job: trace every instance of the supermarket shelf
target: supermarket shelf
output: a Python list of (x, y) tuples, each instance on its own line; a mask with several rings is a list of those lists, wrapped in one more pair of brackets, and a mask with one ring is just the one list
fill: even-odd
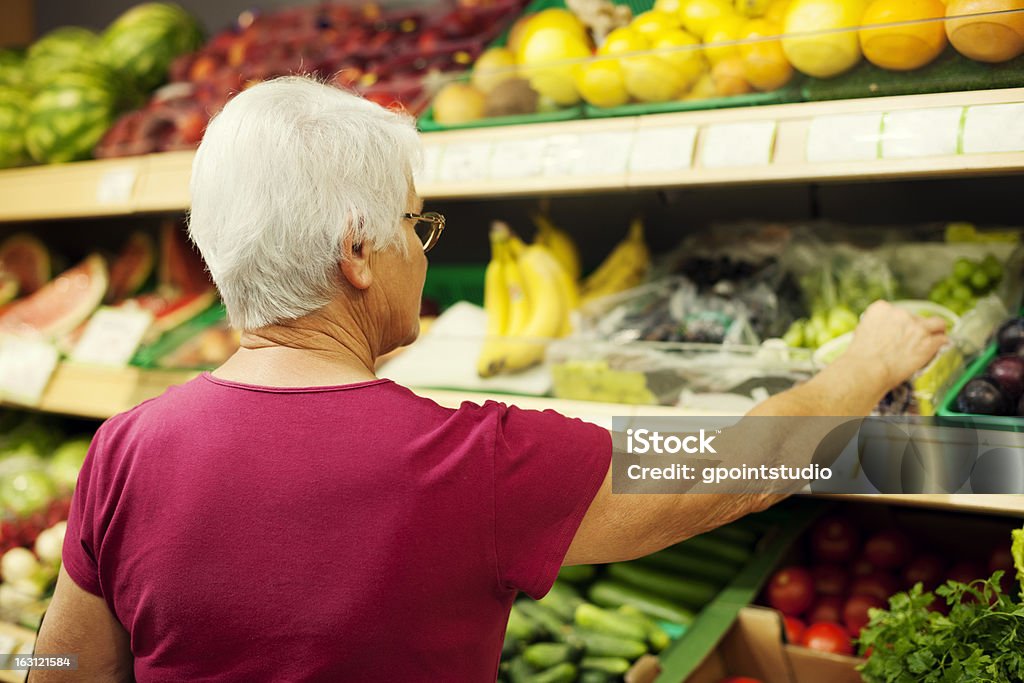
[[(607, 119), (595, 119), (424, 134), (425, 164), (416, 181), (420, 192), (426, 198), (466, 198), (675, 187), (831, 180), (868, 180), (1018, 173), (1024, 171), (1024, 88), (1005, 89), (779, 105)], [(122, 215), (188, 209), (188, 184), (193, 152), (175, 152), (132, 158), (0, 171), (0, 221)], [(881, 117), (916, 111), (919, 119), (903, 120), (924, 147), (892, 153), (899, 158), (868, 158), (858, 161), (831, 158), (809, 161), (809, 143), (829, 127), (843, 139), (857, 136), (843, 132), (858, 115)], [(971, 106), (1020, 105), (986, 120), (999, 139), (977, 140), (963, 133)], [(899, 132), (878, 130), (883, 139), (901, 136)], [(868, 148), (882, 148), (865, 135)], [(844, 152), (856, 157), (863, 147)], [(991, 145), (1011, 151), (990, 152)]]

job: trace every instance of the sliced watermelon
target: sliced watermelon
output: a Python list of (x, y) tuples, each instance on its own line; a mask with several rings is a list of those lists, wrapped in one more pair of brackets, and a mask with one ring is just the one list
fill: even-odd
[(212, 283), (201, 256), (189, 240), (183, 227), (178, 221), (170, 220), (161, 225), (160, 243), (161, 257), (159, 272), (159, 282), (162, 287), (168, 287), (179, 292), (203, 292), (212, 287)]
[(216, 290), (209, 286), (206, 290), (199, 292), (190, 292), (176, 295), (166, 290), (162, 293), (147, 293), (128, 300), (121, 306), (128, 307), (135, 307), (150, 311), (154, 316), (154, 320), (146, 335), (146, 341), (151, 342), (161, 335), (190, 320), (209, 308), (217, 301)]
[(51, 261), (49, 251), (43, 243), (31, 234), (25, 233), (17, 233), (4, 240), (0, 247), (0, 269), (14, 276), (18, 282), (20, 294), (25, 295), (35, 293), (51, 278)]
[(82, 263), (63, 273), (33, 294), (6, 307), (0, 317), (0, 332), (49, 339), (60, 337), (74, 329), (91, 315), (101, 302), (106, 291), (108, 280), (106, 264), (100, 255), (94, 254), (87, 257)]
[(138, 292), (146, 282), (154, 269), (155, 259), (155, 251), (153, 241), (145, 232), (135, 232), (129, 238), (118, 257), (111, 266), (110, 273), (110, 283), (105, 301), (112, 304), (117, 304)]

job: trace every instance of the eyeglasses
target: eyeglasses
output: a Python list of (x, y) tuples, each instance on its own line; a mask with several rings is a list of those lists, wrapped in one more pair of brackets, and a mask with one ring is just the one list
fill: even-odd
[(414, 229), (423, 246), (424, 253), (428, 252), (435, 246), (441, 235), (444, 229), (446, 220), (444, 216), (436, 212), (426, 212), (421, 214), (413, 213), (407, 213), (403, 214), (403, 219), (415, 220)]

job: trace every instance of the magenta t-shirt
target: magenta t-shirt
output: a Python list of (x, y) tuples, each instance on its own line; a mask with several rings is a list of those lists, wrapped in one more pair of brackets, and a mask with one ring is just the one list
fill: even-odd
[(387, 380), (335, 387), (292, 389), (248, 386), (203, 375), (106, 422), (97, 433), (78, 481), (63, 551), (64, 568), (80, 587), (103, 598), (130, 635), (137, 681), (494, 681), (509, 607), (518, 590), (538, 598), (549, 590), (572, 539), (610, 464), (611, 442), (605, 429), (550, 412), (527, 411), (492, 402), (448, 410)]

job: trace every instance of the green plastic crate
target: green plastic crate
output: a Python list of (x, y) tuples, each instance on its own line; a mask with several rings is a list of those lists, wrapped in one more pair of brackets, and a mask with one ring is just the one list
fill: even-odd
[(998, 354), (998, 346), (994, 341), (985, 351), (970, 364), (962, 375), (946, 394), (936, 414), (939, 424), (962, 427), (987, 429), (1016, 432), (1024, 432), (1024, 417), (982, 415), (961, 413), (955, 410), (954, 405), (957, 397), (966, 384), (971, 380), (983, 375), (988, 365)]
[(174, 351), (183, 344), (207, 328), (225, 319), (226, 311), (222, 303), (217, 303), (187, 322), (167, 332), (154, 342), (141, 347), (136, 353), (132, 361), (133, 365), (145, 368), (158, 368), (160, 359)]
[(584, 108), (578, 105), (553, 111), (530, 114), (483, 118), (463, 124), (453, 125), (443, 125), (436, 122), (433, 117), (433, 109), (432, 105), (425, 110), (418, 121), (418, 127), (423, 132), (430, 132), (488, 127), (507, 126), (535, 123), (557, 122), (582, 118), (584, 114)]
[(657, 103), (633, 103), (611, 108), (602, 108), (587, 104), (583, 105), (585, 113), (589, 118), (600, 118), (634, 116), (663, 113), (782, 104), (793, 103), (802, 101), (802, 86), (803, 80), (799, 73), (795, 72), (791, 82), (778, 90), (725, 97), (708, 98), (697, 100), (679, 100)]
[(466, 301), (482, 306), (484, 293), (484, 278), (486, 265), (474, 264), (442, 264), (429, 266), (423, 291), (423, 297), (435, 301), (442, 311), (459, 301)]

